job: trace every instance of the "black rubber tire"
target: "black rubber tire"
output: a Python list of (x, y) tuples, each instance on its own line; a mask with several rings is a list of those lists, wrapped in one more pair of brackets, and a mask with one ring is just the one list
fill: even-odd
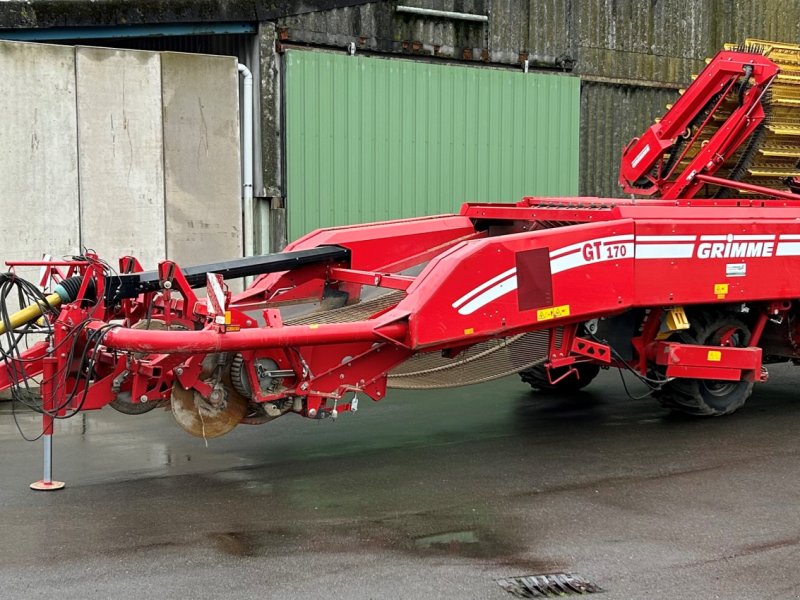
[[(752, 393), (754, 382), (742, 381), (732, 382), (695, 379), (675, 379), (665, 385), (654, 395), (665, 408), (694, 416), (713, 417), (731, 414), (743, 406)], [(721, 336), (732, 328), (736, 329), (733, 340), (736, 347), (746, 347), (750, 341), (751, 334), (748, 326), (737, 317), (714, 311), (704, 313), (690, 320), (692, 329), (676, 333), (674, 339), (683, 343), (713, 346), (719, 345)]]
[[(579, 377), (573, 376), (568, 377), (559, 381), (555, 384), (550, 383), (544, 365), (538, 365), (519, 373), (523, 382), (528, 383), (534, 389), (545, 392), (552, 393), (562, 393), (567, 394), (576, 392), (587, 386), (596, 377), (599, 372), (600, 367), (592, 363), (580, 363), (573, 366), (577, 369)], [(552, 374), (555, 379), (569, 368), (563, 367), (560, 369), (555, 369)]]

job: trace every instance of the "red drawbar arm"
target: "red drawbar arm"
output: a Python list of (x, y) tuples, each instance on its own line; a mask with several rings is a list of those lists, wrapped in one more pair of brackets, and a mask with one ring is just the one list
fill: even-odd
[[(43, 368), (41, 359), (45, 357), (47, 353), (48, 343), (44, 341), (39, 341), (28, 349), (22, 352), (19, 359), (12, 359), (7, 362), (0, 362), (0, 390), (4, 390), (9, 388), (20, 381), (40, 374)], [(9, 370), (9, 365), (13, 365), (12, 369), (13, 373)]]

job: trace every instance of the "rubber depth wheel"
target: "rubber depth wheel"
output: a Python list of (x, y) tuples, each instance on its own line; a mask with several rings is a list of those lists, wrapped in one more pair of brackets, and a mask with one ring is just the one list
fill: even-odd
[[(538, 365), (519, 373), (523, 382), (528, 383), (533, 388), (544, 392), (569, 394), (579, 391), (588, 385), (598, 375), (600, 367), (592, 363), (580, 363), (573, 366), (577, 369), (579, 377), (573, 375), (565, 378), (554, 384), (550, 383), (544, 365)], [(557, 378), (567, 371), (569, 367), (563, 367), (552, 371), (553, 378)]]
[[(726, 381), (695, 379), (675, 379), (662, 387), (660, 391), (654, 394), (663, 406), (672, 410), (696, 416), (723, 416), (734, 412), (743, 406), (752, 393), (754, 381)], [(682, 343), (715, 346), (745, 347), (749, 345), (751, 333), (747, 325), (736, 317), (715, 312), (703, 314), (691, 320), (692, 326), (690, 330), (678, 332), (673, 339)]]

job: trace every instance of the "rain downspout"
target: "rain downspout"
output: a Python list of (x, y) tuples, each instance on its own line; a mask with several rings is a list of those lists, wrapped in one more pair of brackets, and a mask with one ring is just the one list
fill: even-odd
[(399, 13), (403, 13), (424, 16), (462, 20), (480, 22), (489, 22), (489, 17), (485, 15), (470, 13), (415, 7), (402, 5), (398, 5), (395, 10)]
[(243, 98), (242, 141), (243, 154), (242, 191), (243, 232), (244, 250), (244, 257), (255, 255), (254, 231), (253, 184), (253, 77), (251, 72), (244, 64), (238, 63), (238, 71), (243, 77)]

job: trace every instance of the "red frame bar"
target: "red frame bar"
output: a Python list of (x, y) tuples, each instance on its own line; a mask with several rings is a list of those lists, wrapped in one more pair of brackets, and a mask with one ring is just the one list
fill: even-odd
[(693, 345), (670, 342), (656, 342), (655, 360), (658, 365), (667, 366), (667, 376), (736, 381), (741, 380), (744, 372), (759, 373), (762, 365), (762, 349), (758, 347), (737, 348), (731, 347)]
[(750, 191), (770, 196), (789, 200), (800, 201), (800, 195), (790, 192), (753, 184), (731, 180), (704, 174), (696, 174), (694, 179), (702, 182), (738, 190)]
[[(43, 364), (42, 360), (47, 354), (47, 350), (49, 343), (45, 341), (41, 341), (36, 343), (21, 354), (19, 359), (9, 359), (9, 362), (14, 364), (17, 368), (17, 374), (23, 379), (33, 377), (41, 373), (43, 369)], [(12, 381), (12, 377), (6, 362), (0, 362), (0, 390), (7, 389), (17, 382)]]
[[(111, 349), (127, 351), (166, 354), (175, 353), (186, 354), (209, 353), (298, 346), (324, 345), (370, 341), (392, 341), (400, 345), (408, 330), (407, 322), (396, 322), (382, 325), (374, 321), (361, 321), (350, 323), (288, 326), (284, 327), (245, 329), (238, 332), (221, 333), (211, 329), (196, 331), (139, 330), (126, 328), (117, 328), (108, 332), (104, 339), (104, 345)], [(96, 328), (103, 327), (103, 322), (91, 326)]]
[(369, 271), (344, 268), (330, 268), (329, 275), (330, 280), (354, 283), (371, 286), (400, 290), (405, 290), (415, 281), (414, 277)]

